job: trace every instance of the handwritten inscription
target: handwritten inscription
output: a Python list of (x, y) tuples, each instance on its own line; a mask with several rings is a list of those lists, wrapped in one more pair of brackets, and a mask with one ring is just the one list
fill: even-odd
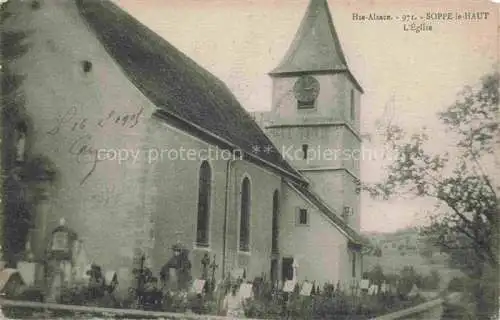
[(356, 12), (352, 14), (352, 20), (359, 22), (372, 22), (370, 21), (387, 22), (393, 21), (402, 22), (402, 27), (403, 31), (408, 31), (418, 33), (425, 31), (433, 31), (433, 23), (438, 22), (470, 22), (487, 20), (490, 16), (490, 12), (484, 11), (430, 11), (423, 14), (401, 14), (363, 13)]
[(90, 168), (80, 180), (80, 185), (83, 185), (95, 171), (100, 160), (98, 156), (98, 148), (95, 147), (94, 135), (90, 132), (95, 132), (96, 129), (103, 128), (107, 126), (118, 126), (130, 129), (138, 125), (140, 117), (144, 111), (143, 107), (139, 108), (136, 112), (132, 112), (122, 113), (112, 110), (105, 116), (92, 121), (87, 117), (80, 115), (77, 107), (73, 106), (57, 117), (53, 126), (46, 133), (49, 135), (56, 135), (64, 133), (68, 131), (76, 133), (76, 137), (71, 140), (68, 146), (68, 153), (73, 156), (76, 162), (82, 164), (90, 164)]
[(79, 136), (70, 143), (69, 153), (73, 155), (78, 163), (91, 163), (92, 165), (91, 169), (85, 175), (80, 181), (80, 185), (84, 184), (87, 180), (94, 172), (97, 166), (99, 160), (98, 156), (98, 150), (93, 147), (93, 138), (91, 134), (84, 134)]
[[(46, 133), (53, 135), (59, 133), (61, 129), (66, 126), (69, 126), (71, 131), (80, 130), (84, 130), (88, 125), (89, 119), (86, 117), (79, 117), (77, 107), (73, 106), (64, 113), (56, 118), (56, 122), (53, 128)], [(114, 110), (110, 111), (108, 115), (96, 121), (96, 125), (102, 128), (111, 123), (118, 124), (124, 127), (131, 128), (135, 127), (138, 123), (139, 119), (145, 109), (142, 106), (137, 112), (131, 113), (119, 113)]]

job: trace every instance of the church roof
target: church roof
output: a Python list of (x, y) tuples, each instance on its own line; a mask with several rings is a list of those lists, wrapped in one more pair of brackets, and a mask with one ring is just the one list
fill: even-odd
[(331, 14), (326, 0), (311, 0), (293, 41), (281, 62), (270, 74), (274, 76), (305, 72), (346, 72), (358, 89), (363, 91), (360, 85), (350, 72), (336, 31), (333, 23)]
[(80, 12), (110, 55), (118, 64), (133, 84), (151, 101), (158, 107), (163, 119), (173, 119), (177, 124), (182, 123), (183, 129), (206, 133), (219, 142), (223, 141), (225, 147), (229, 146), (245, 151), (250, 159), (273, 168), (298, 181), (305, 182), (301, 175), (283, 159), (281, 154), (262, 130), (242, 107), (224, 83), (177, 49), (175, 47), (108, 0), (78, 0), (77, 4)]

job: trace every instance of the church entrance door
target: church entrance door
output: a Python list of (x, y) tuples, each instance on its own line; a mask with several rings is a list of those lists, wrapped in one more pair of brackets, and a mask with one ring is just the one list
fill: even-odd
[(289, 257), (290, 258), (283, 258), (282, 263), (282, 279), (284, 283), (287, 280), (292, 280), (293, 278), (294, 271), (293, 269), (293, 265), (294, 259)]

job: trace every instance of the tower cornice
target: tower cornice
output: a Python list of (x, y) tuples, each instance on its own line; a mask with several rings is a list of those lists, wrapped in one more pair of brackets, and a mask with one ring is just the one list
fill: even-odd
[(310, 127), (336, 127), (343, 126), (347, 128), (354, 136), (358, 141), (358, 142), (362, 142), (361, 133), (352, 126), (352, 125), (347, 122), (343, 121), (331, 121), (329, 122), (304, 123), (289, 123), (271, 124), (266, 126), (266, 129), (281, 128), (287, 128)]

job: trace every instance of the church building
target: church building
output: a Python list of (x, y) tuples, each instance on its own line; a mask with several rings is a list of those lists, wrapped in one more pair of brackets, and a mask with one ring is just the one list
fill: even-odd
[(11, 16), (9, 26), (13, 31), (29, 29), (29, 49), (13, 63), (13, 69), (25, 76), (22, 88), (25, 99), (26, 135), (24, 160), (41, 155), (49, 158), (56, 172), (45, 199), (37, 203), (30, 238), (30, 248), (39, 264), (38, 276), (42, 277), (47, 252), (69, 244), (54, 238), (54, 231), (62, 224), (72, 231), (72, 275), (83, 275), (86, 264), (92, 263), (117, 272), (120, 285), (126, 287), (139, 260), (148, 265), (156, 275), (172, 256), (172, 246), (182, 246), (187, 252), (193, 278), (203, 277), (207, 259), (213, 263), (216, 279), (239, 275), (251, 280), (263, 276), (276, 282), (291, 279), (347, 285), (361, 278), (362, 267), (360, 227), (359, 158), (351, 155), (360, 149), (360, 96), (363, 90), (349, 69), (326, 0), (311, 0), (293, 42), (279, 65), (269, 73), (273, 83), (272, 111), (257, 119), (243, 108), (224, 83), (109, 0), (85, 0), (63, 1), (39, 0), (36, 8), (27, 1), (13, 3), (19, 14)]

